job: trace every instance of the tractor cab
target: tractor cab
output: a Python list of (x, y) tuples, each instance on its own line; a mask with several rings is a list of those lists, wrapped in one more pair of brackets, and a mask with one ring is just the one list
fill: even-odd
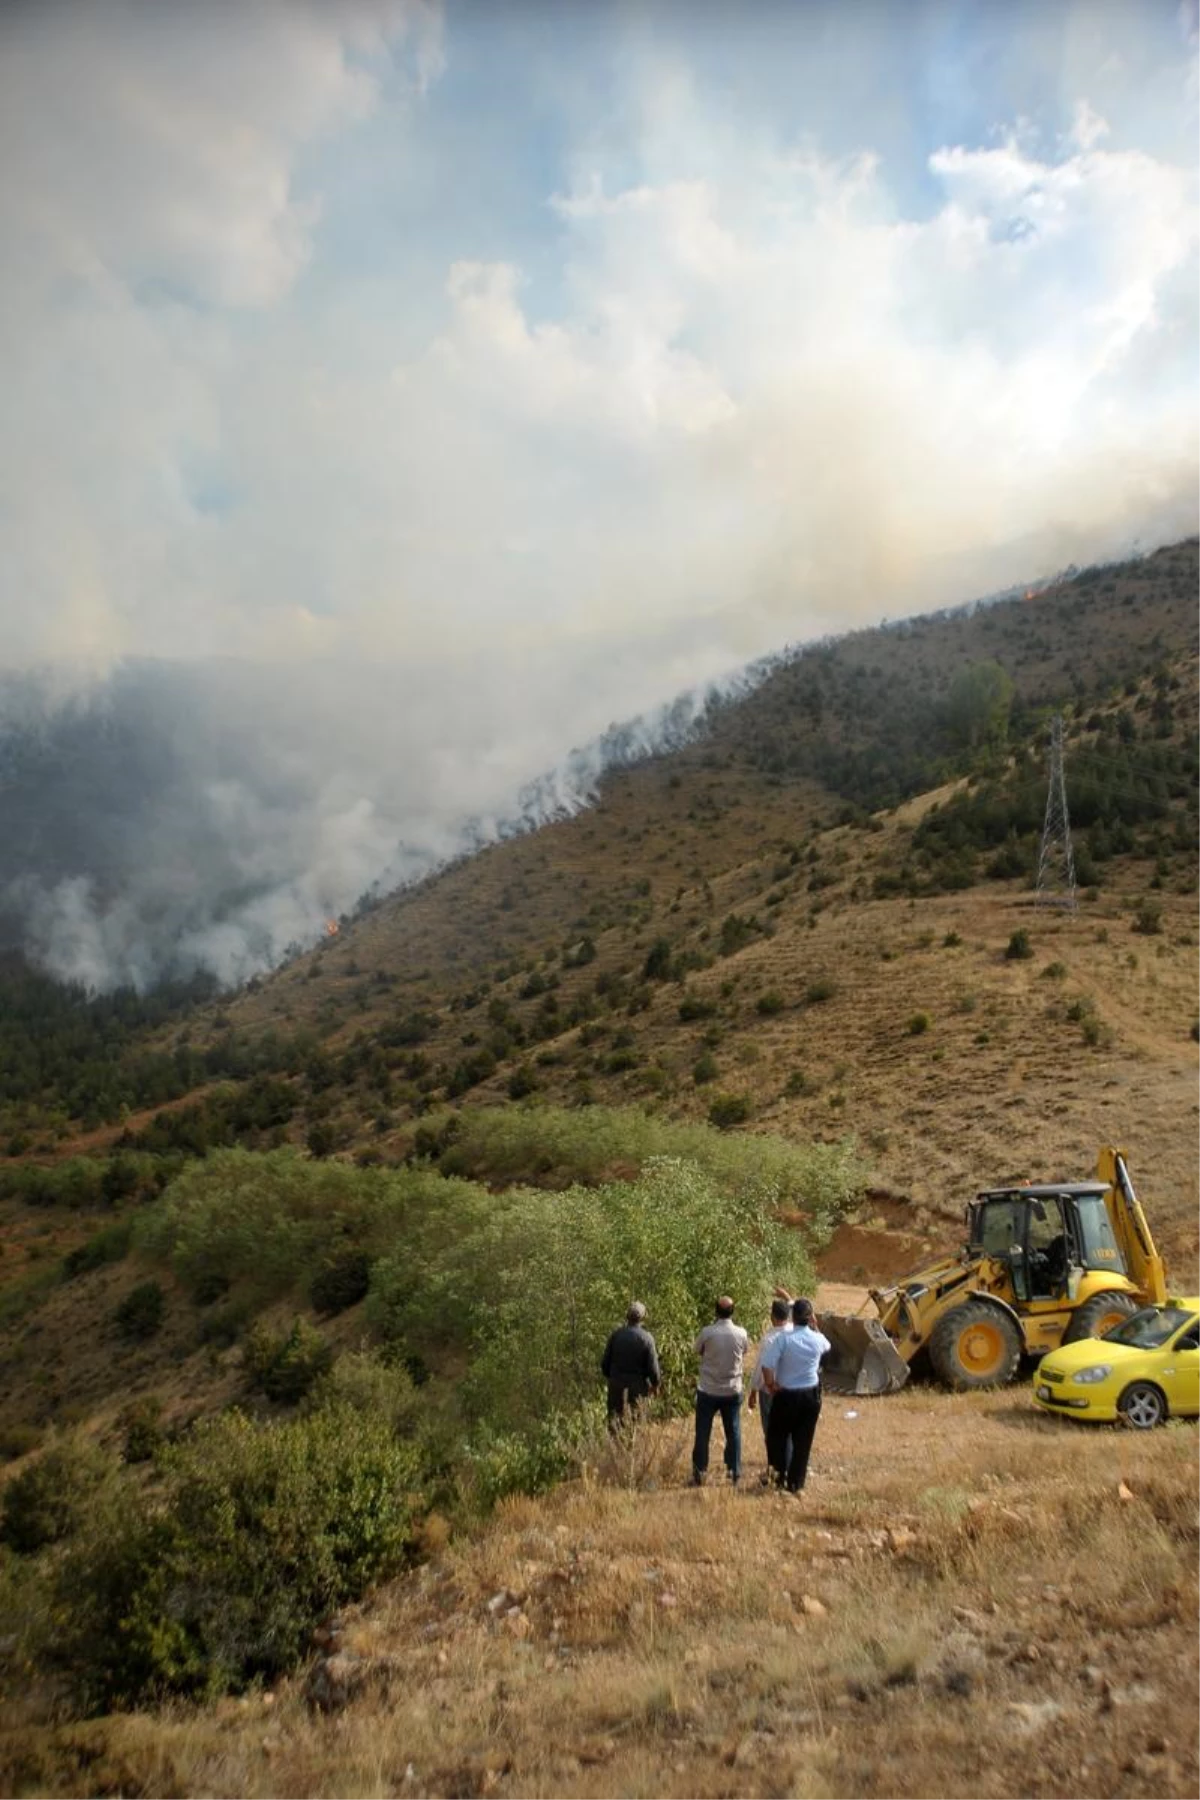
[(1126, 1274), (1125, 1262), (1113, 1232), (1106, 1204), (1107, 1186), (1099, 1181), (993, 1190), (980, 1194), (967, 1210), (968, 1257), (989, 1256), (1008, 1265), (1015, 1299), (1021, 1302), (1075, 1298), (1082, 1272), (1091, 1269), (1115, 1275)]

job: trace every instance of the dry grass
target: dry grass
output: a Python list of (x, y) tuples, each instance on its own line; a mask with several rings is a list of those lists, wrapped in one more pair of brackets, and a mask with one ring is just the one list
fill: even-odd
[(918, 1390), (875, 1404), (828, 1400), (808, 1491), (796, 1502), (758, 1489), (762, 1435), (747, 1418), (747, 1488), (685, 1488), (688, 1424), (649, 1427), (631, 1468), (614, 1459), (556, 1495), (507, 1503), (478, 1538), (451, 1544), (425, 1568), (346, 1617), (345, 1645), (363, 1686), (344, 1709), (327, 1715), (307, 1704), (304, 1673), (276, 1690), (202, 1711), (176, 1709), (56, 1728), (11, 1725), (0, 1739), (0, 1778), (7, 1792), (292, 1795), (790, 1795), (794, 1796), (1195, 1795), (1197, 1431), (1182, 1425), (1146, 1437), (1041, 1418), (1024, 1392), (954, 1397)]

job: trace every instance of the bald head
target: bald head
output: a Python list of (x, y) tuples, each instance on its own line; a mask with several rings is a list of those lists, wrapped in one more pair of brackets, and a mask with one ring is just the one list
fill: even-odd
[(728, 1296), (722, 1296), (716, 1300), (716, 1314), (718, 1318), (730, 1318), (734, 1310), (734, 1300)]

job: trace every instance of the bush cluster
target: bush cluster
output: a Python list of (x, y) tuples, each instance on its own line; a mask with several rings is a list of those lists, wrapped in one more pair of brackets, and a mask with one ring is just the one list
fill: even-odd
[(274, 1334), (256, 1324), (248, 1334), (243, 1350), (243, 1362), (250, 1385), (274, 1402), (290, 1405), (302, 1400), (319, 1378), (327, 1373), (333, 1361), (332, 1348), (322, 1334), (299, 1317), (288, 1333)]
[(281, 1425), (257, 1426), (235, 1412), (204, 1424), (159, 1457), (164, 1494), (153, 1508), (113, 1503), (67, 1556), (58, 1583), (64, 1623), (58, 1652), (87, 1698), (108, 1708), (173, 1692), (206, 1696), (276, 1675), (299, 1659), (315, 1620), (402, 1566), (411, 1548), (421, 1503), (420, 1457), (383, 1422), (343, 1402)]
[[(509, 1493), (541, 1489), (571, 1471), (600, 1421), (599, 1355), (634, 1293), (646, 1301), (664, 1365), (664, 1405), (689, 1405), (694, 1377), (693, 1339), (719, 1291), (733, 1292), (746, 1319), (764, 1312), (774, 1284), (807, 1285), (812, 1276), (802, 1239), (777, 1223), (780, 1211), (798, 1206), (826, 1226), (856, 1197), (863, 1173), (850, 1145), (807, 1147), (598, 1107), (579, 1112), (504, 1108), (428, 1128), (442, 1167), (358, 1168), (280, 1152), (223, 1151), (186, 1167), (158, 1207), (137, 1216), (136, 1248), (169, 1264), (189, 1294), (220, 1300), (203, 1315), (205, 1336), (226, 1343), (245, 1327), (244, 1368), (255, 1389), (293, 1412), (256, 1422), (236, 1413), (168, 1434), (153, 1400), (126, 1410), (122, 1459), (74, 1443), (50, 1446), (6, 1486), (0, 1537), (44, 1576), (51, 1659), (90, 1705), (139, 1704), (170, 1693), (205, 1696), (272, 1677), (301, 1655), (317, 1617), (403, 1565), (428, 1508), (487, 1507)], [(366, 1284), (365, 1323), (377, 1345), (335, 1358), (325, 1336), (302, 1318), (287, 1332), (269, 1330), (253, 1313), (288, 1296), (338, 1308)], [(149, 1280), (131, 1293), (128, 1322), (159, 1311), (163, 1285)], [(455, 1156), (488, 1184), (446, 1172)]]

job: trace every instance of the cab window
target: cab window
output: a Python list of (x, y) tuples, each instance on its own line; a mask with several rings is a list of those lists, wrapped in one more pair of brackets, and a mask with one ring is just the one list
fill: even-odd
[(1112, 1272), (1125, 1272), (1124, 1258), (1116, 1241), (1102, 1195), (1077, 1197), (1076, 1210), (1079, 1229), (1081, 1260), (1084, 1267)]
[(1024, 1207), (1022, 1202), (1004, 1198), (984, 1202), (976, 1208), (972, 1226), (972, 1241), (986, 1253), (995, 1256), (1006, 1256), (1015, 1246), (1021, 1246)]

